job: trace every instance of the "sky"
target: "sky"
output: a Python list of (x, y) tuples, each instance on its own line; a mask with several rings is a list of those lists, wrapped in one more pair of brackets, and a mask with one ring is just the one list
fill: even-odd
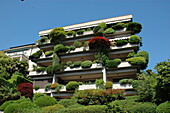
[(38, 35), (39, 31), (50, 29), (58, 27), (96, 20), (131, 14), (133, 15), (133, 21), (141, 23), (143, 27), (142, 31), (138, 35), (142, 38), (143, 46), (139, 49), (149, 52), (149, 60), (148, 69), (153, 69), (157, 63), (170, 59), (170, 12), (169, 14), (170, 8), (170, 0), (0, 0), (0, 50), (6, 49), (17, 46), (34, 43), (40, 38)]

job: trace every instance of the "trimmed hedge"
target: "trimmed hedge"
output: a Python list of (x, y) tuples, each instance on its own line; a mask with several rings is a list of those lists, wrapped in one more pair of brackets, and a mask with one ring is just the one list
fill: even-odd
[(127, 29), (128, 31), (132, 31), (132, 33), (136, 33), (134, 34), (141, 32), (142, 26), (140, 23), (134, 22), (129, 22), (127, 25)]
[(115, 31), (111, 28), (107, 28), (104, 32), (104, 34), (113, 34)]
[(147, 63), (146, 59), (143, 57), (134, 57), (126, 59), (126, 61), (133, 65), (138, 65), (142, 67), (143, 70), (146, 66), (147, 64)]
[(7, 106), (15, 102), (15, 100), (9, 100), (11, 101), (7, 101), (3, 103), (0, 107), (0, 111), (4, 111)]
[(111, 27), (115, 30), (120, 30), (124, 28), (124, 23), (118, 23), (114, 25)]
[(85, 31), (84, 29), (80, 29), (82, 30), (78, 30), (77, 33), (79, 35), (83, 34)]
[(127, 84), (132, 84), (133, 80), (134, 79), (122, 79), (118, 82), (122, 85)]
[(41, 73), (39, 72), (44, 72), (46, 69), (46, 67), (38, 67), (36, 70), (36, 72)]
[(135, 35), (131, 35), (129, 39), (129, 43), (132, 44), (139, 44), (141, 42), (141, 38), (139, 36)]
[(52, 97), (48, 96), (42, 96), (38, 98), (34, 101), (35, 104), (40, 107), (51, 106), (57, 103), (56, 99)]
[(122, 46), (127, 44), (129, 42), (126, 40), (116, 40), (116, 46)]
[(74, 67), (80, 67), (82, 62), (83, 61), (75, 61), (74, 63)]
[(38, 51), (29, 56), (29, 58), (32, 62), (33, 61), (36, 59), (40, 58), (41, 54), (42, 56), (43, 51), (42, 50), (38, 50)]
[(77, 48), (78, 48), (82, 46), (82, 43), (78, 41), (76, 41), (72, 44)]
[(67, 61), (66, 64), (68, 66), (70, 66), (72, 63), (72, 61)]
[(66, 84), (66, 90), (75, 90), (79, 88), (79, 83), (75, 81), (70, 81), (70, 82)]
[(99, 25), (102, 29), (106, 29), (107, 27), (106, 23), (100, 23)]
[(115, 68), (121, 63), (121, 59), (115, 59), (113, 60), (106, 60), (106, 67), (111, 68)]
[(127, 57), (130, 58), (135, 56), (137, 54), (134, 52), (130, 52), (132, 53), (129, 53)]
[(77, 48), (73, 45), (72, 44), (69, 48), (69, 50), (75, 50)]
[(73, 105), (77, 104), (77, 100), (75, 99), (63, 99), (59, 101), (58, 104), (60, 104), (67, 108), (68, 107), (72, 105)]
[(157, 113), (170, 113), (170, 101), (168, 101), (163, 103), (162, 103), (157, 107), (156, 112)]
[(34, 93), (33, 100), (34, 101), (38, 98), (44, 96), (48, 96), (46, 94), (40, 93)]
[(92, 61), (88, 60), (87, 61), (83, 61), (81, 64), (82, 68), (90, 68), (92, 65)]
[(48, 38), (44, 36), (42, 37), (37, 41), (39, 46), (40, 45), (41, 45), (48, 40)]
[(5, 108), (4, 113), (20, 113), (20, 109), (21, 109), (19, 104), (15, 103), (9, 105)]
[(46, 51), (45, 54), (46, 58), (48, 56), (51, 56), (53, 53), (53, 51)]
[(111, 81), (106, 81), (105, 86), (106, 90), (107, 89), (111, 88), (112, 90), (113, 84)]
[(68, 36), (75, 36), (76, 32), (74, 31), (67, 31), (66, 34)]
[(59, 109), (64, 109), (65, 107), (64, 106), (59, 104), (54, 104), (56, 105), (43, 107), (41, 113), (57, 113), (57, 111), (61, 110)]
[(62, 44), (57, 44), (59, 45), (54, 46), (54, 52), (58, 53), (63, 52), (69, 51), (68, 50), (68, 48)]
[(148, 61), (149, 60), (149, 56), (148, 52), (145, 51), (141, 51), (137, 53), (136, 56), (139, 57), (143, 57)]

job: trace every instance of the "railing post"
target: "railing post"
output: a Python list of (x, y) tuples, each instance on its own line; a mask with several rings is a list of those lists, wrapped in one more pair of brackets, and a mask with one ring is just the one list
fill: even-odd
[(105, 66), (102, 70), (103, 74), (103, 81), (106, 82), (106, 70)]

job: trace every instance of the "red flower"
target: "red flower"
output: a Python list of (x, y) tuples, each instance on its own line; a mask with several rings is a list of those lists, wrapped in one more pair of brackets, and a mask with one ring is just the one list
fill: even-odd
[(21, 83), (23, 84), (19, 84), (17, 88), (17, 89), (21, 94), (21, 96), (30, 97), (34, 96), (33, 95), (33, 85), (29, 83)]

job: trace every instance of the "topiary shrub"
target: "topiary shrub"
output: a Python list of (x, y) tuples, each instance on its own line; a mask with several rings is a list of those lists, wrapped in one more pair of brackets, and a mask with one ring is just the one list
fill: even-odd
[(121, 59), (115, 59), (113, 60), (106, 60), (106, 67), (111, 68), (115, 68), (121, 63)]
[(53, 83), (50, 88), (53, 89), (54, 89), (60, 84), (56, 83)]
[(35, 91), (39, 90), (41, 88), (38, 86), (34, 86)]
[(75, 90), (79, 88), (79, 83), (75, 81), (69, 81), (71, 82), (67, 83), (66, 88), (66, 90)]
[(68, 66), (70, 66), (72, 63), (72, 61), (67, 61), (66, 64)]
[(134, 52), (130, 52), (132, 53), (129, 53), (127, 57), (130, 58), (135, 56), (137, 54)]
[(40, 37), (42, 38), (37, 41), (38, 43), (38, 45), (42, 45), (45, 41), (46, 43), (48, 39), (48, 37), (44, 36), (42, 37)]
[(168, 101), (163, 103), (162, 103), (157, 107), (156, 112), (157, 113), (170, 113), (170, 101)]
[(144, 51), (141, 51), (137, 53), (136, 56), (137, 57), (144, 57), (146, 60), (147, 62), (149, 60), (149, 56), (148, 52)]
[(80, 29), (82, 30), (78, 30), (77, 33), (79, 35), (83, 34), (85, 31), (84, 29)]
[(15, 100), (11, 100), (4, 102), (0, 107), (0, 111), (4, 111), (7, 106), (15, 102)]
[(142, 69), (145, 69), (147, 65), (147, 62), (145, 58), (143, 57), (134, 57), (126, 59), (126, 61), (133, 65), (136, 65), (141, 66)]
[(4, 113), (20, 113), (20, 109), (21, 109), (19, 105), (20, 104), (14, 103), (9, 105), (5, 108)]
[(124, 23), (118, 23), (114, 25), (111, 27), (115, 30), (120, 30), (124, 28)]
[(77, 104), (77, 100), (74, 98), (70, 99), (63, 99), (58, 102), (58, 104), (60, 104), (67, 108), (68, 107), (72, 105)]
[(72, 44), (77, 48), (78, 48), (82, 46), (82, 43), (78, 41), (76, 41)]
[(46, 69), (46, 67), (38, 67), (36, 70), (36, 72), (41, 73), (39, 72), (44, 72)]
[(17, 88), (17, 89), (21, 94), (21, 96), (23, 96), (27, 97), (32, 98), (33, 94), (33, 85), (29, 83), (21, 83), (23, 84), (19, 84)]
[(127, 44), (129, 42), (126, 40), (116, 40), (116, 46), (122, 46)]
[(69, 48), (69, 50), (73, 50), (73, 51), (77, 48), (73, 45), (72, 44)]
[(61, 110), (59, 109), (64, 109), (65, 107), (64, 106), (59, 104), (54, 104), (56, 105), (43, 107), (41, 113), (57, 113), (57, 111)]
[[(30, 101), (23, 101), (25, 102), (21, 102), (19, 105), (21, 109), (20, 108), (20, 112), (22, 112), (22, 109), (32, 109), (30, 108), (36, 107), (36, 105)], [(23, 110), (23, 111), (24, 111), (25, 110)]]
[[(156, 108), (157, 106), (155, 104), (151, 103), (140, 103), (140, 104), (133, 106), (132, 107), (130, 111), (132, 113), (156, 113)], [(164, 113), (166, 112), (161, 112)]]
[(106, 81), (105, 86), (106, 90), (107, 89), (111, 88), (112, 90), (113, 84), (111, 81)]
[(127, 84), (132, 84), (133, 80), (134, 79), (122, 79), (118, 82), (122, 85)]
[(104, 32), (104, 34), (113, 34), (115, 31), (111, 28), (107, 28)]
[(127, 29), (128, 31), (132, 31), (132, 33), (136, 33), (134, 34), (141, 32), (142, 26), (140, 23), (134, 22), (129, 22), (127, 25)]
[(33, 61), (34, 63), (35, 59), (41, 58), (39, 57), (42, 55), (43, 51), (42, 50), (38, 50), (38, 51), (29, 56), (29, 60)]
[(46, 96), (42, 96), (38, 98), (34, 101), (35, 104), (40, 107), (51, 106), (57, 103), (56, 99), (54, 97)]
[(46, 57), (51, 56), (53, 53), (53, 51), (46, 51), (45, 54)]
[(82, 62), (83, 61), (75, 61), (74, 63), (74, 67), (80, 67)]
[(139, 44), (141, 42), (141, 38), (139, 36), (135, 35), (131, 35), (129, 39), (129, 43), (132, 44)]
[(81, 67), (84, 68), (90, 68), (92, 65), (92, 61), (88, 60), (86, 61), (84, 61), (81, 63)]
[(102, 29), (106, 29), (107, 27), (106, 23), (100, 23), (99, 25)]
[(64, 52), (68, 51), (68, 48), (62, 44), (57, 44), (59, 45), (54, 46), (54, 52), (57, 53)]
[(34, 93), (33, 100), (34, 101), (38, 98), (44, 96), (48, 96), (46, 94), (40, 93)]
[(77, 103), (72, 105), (71, 105), (67, 107), (68, 109), (81, 107), (85, 106)]
[(74, 31), (67, 31), (66, 34), (68, 36), (75, 36), (76, 32)]

